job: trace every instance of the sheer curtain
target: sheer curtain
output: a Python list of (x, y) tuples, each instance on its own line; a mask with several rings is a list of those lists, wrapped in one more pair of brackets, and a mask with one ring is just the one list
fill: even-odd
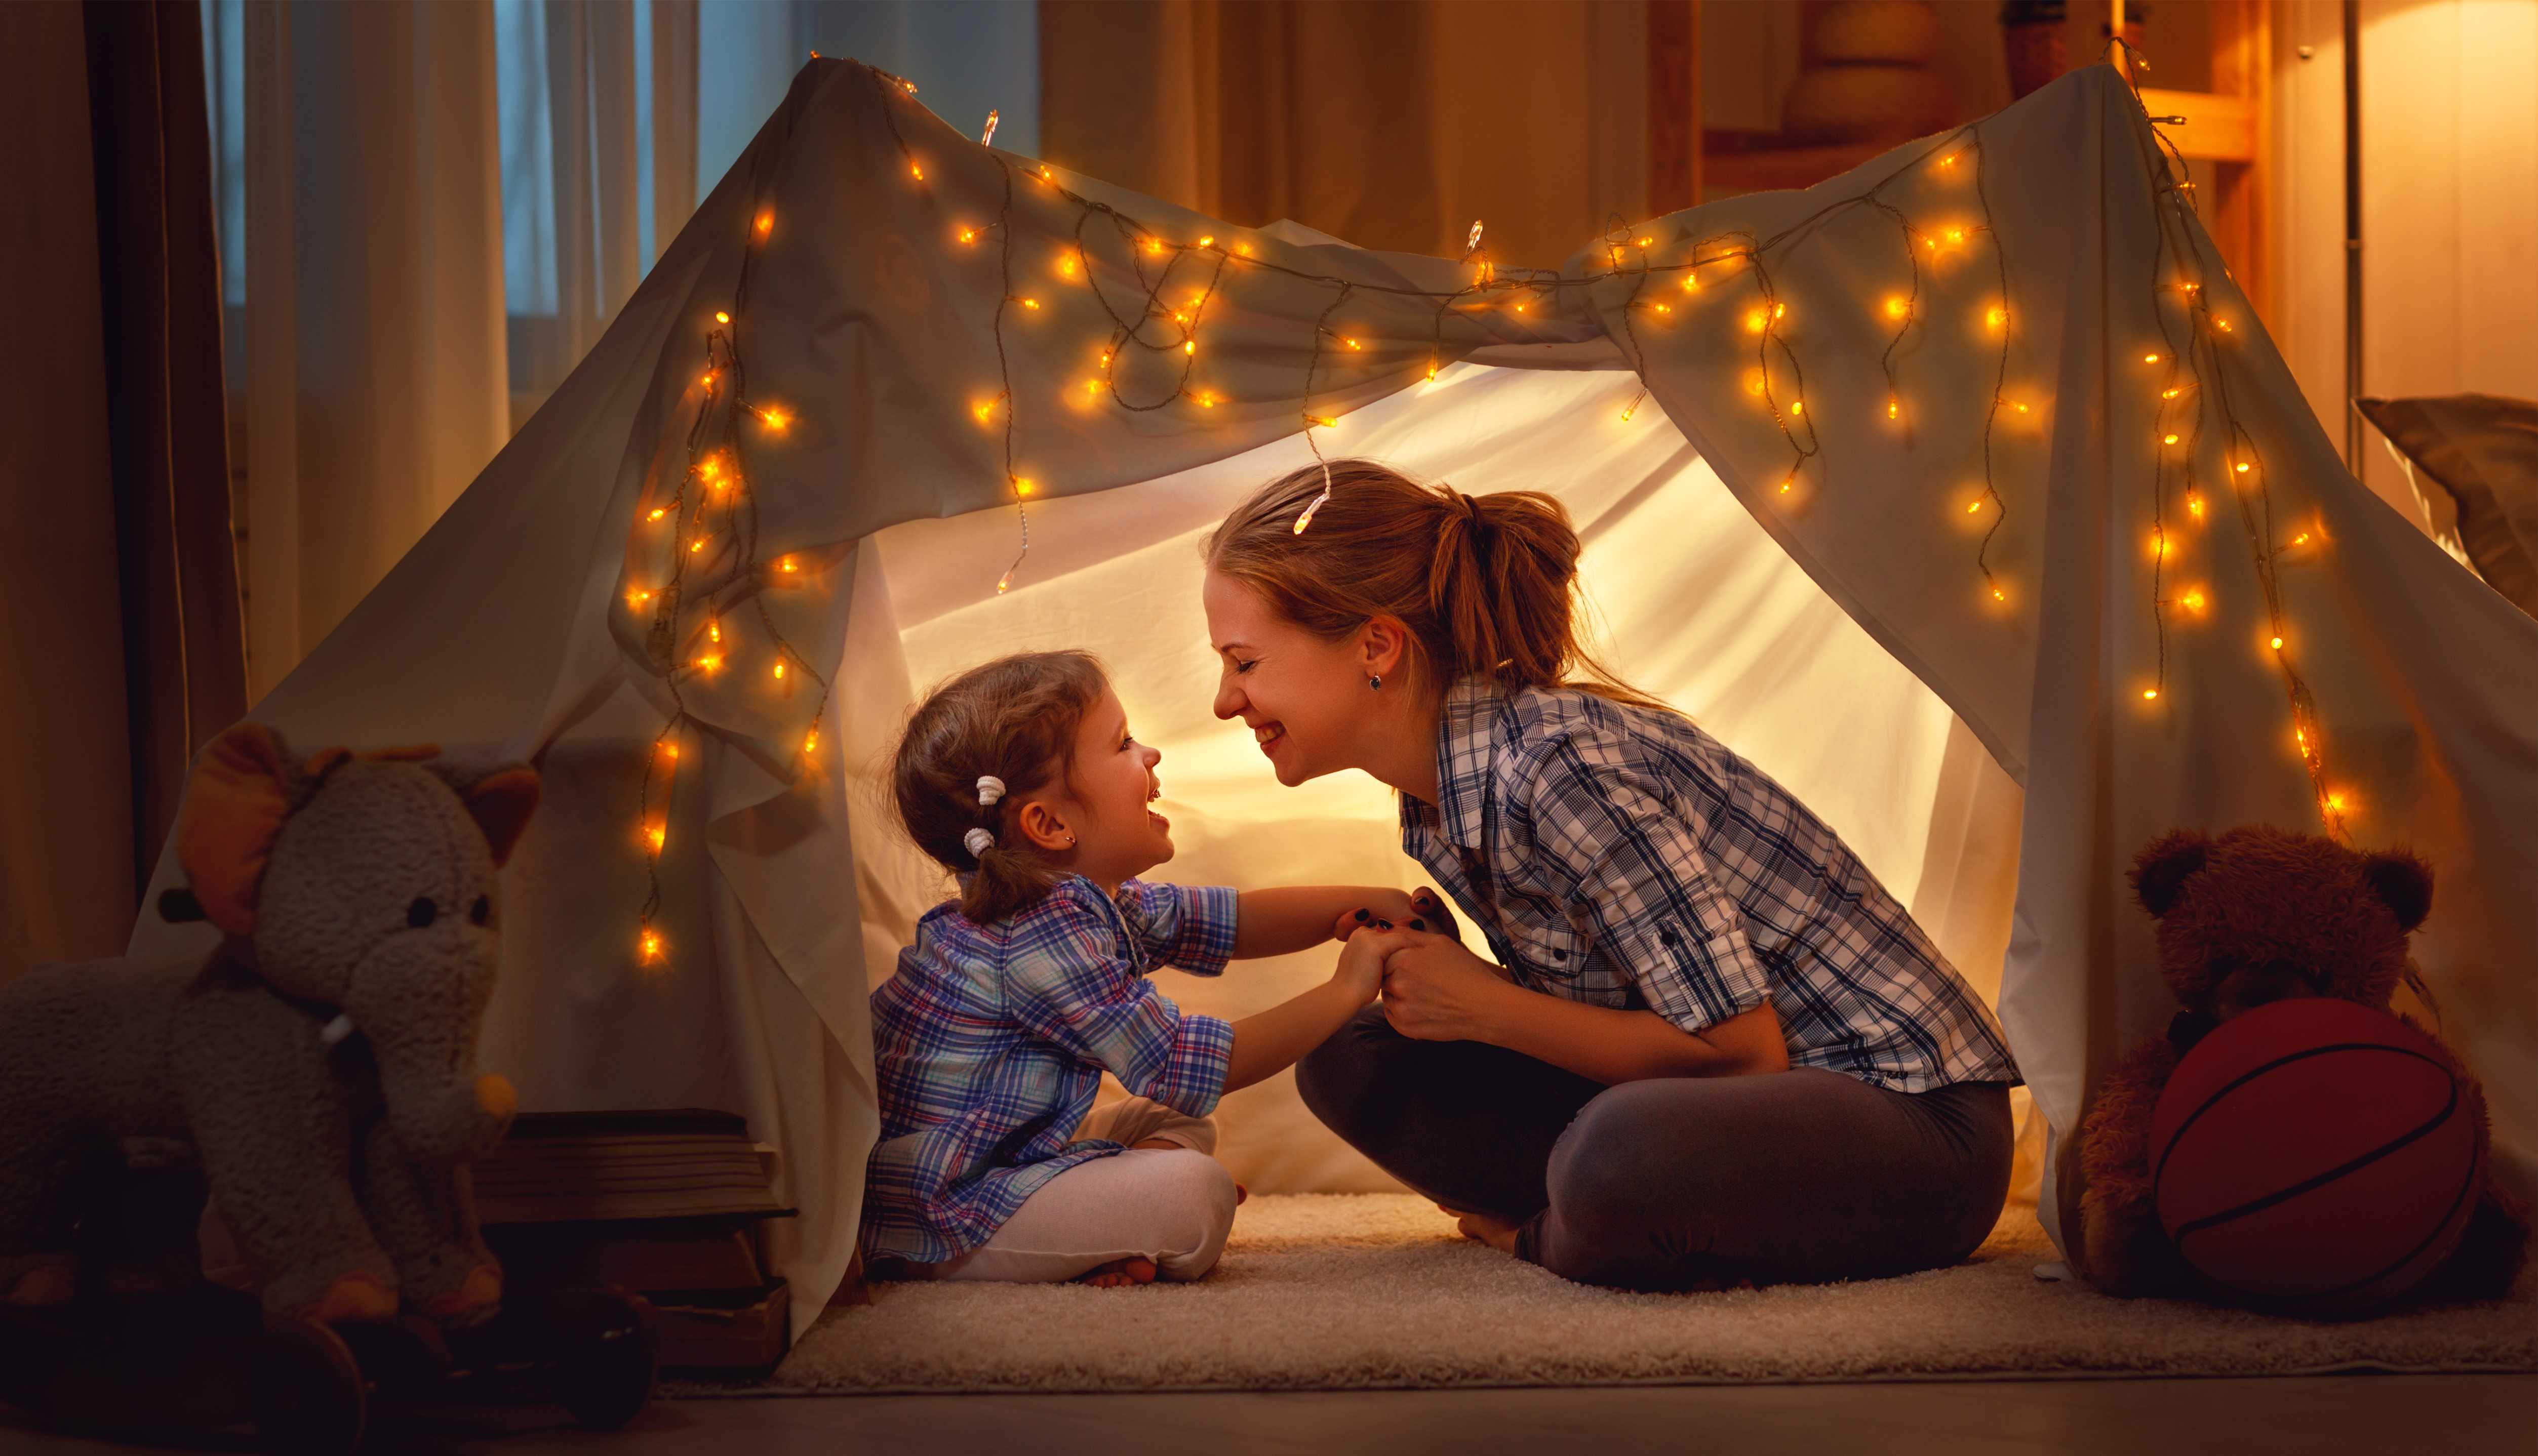
[(356, 605), (586, 354), (656, 257), (769, 113), (810, 51), (856, 55), (917, 82), (926, 100), (973, 135), (991, 105), (1001, 112), (998, 143), (1028, 153), (1037, 148), (1037, 8), (1028, 0), (932, 5), (912, 0), (382, 0), (351, 7), (326, 0), (203, 0), (202, 25), (238, 454), (243, 458), (239, 512), (251, 689), (260, 698)]

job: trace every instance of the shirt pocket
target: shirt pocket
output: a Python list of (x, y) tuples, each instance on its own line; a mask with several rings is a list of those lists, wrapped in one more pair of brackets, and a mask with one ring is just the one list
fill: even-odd
[(1591, 943), (1566, 922), (1526, 923), (1508, 927), (1508, 941), (1524, 974), (1540, 982), (1571, 983), (1581, 975)]

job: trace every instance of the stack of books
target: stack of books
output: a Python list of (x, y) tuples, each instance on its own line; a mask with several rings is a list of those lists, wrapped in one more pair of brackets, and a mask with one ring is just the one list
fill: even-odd
[(665, 1367), (727, 1371), (770, 1368), (784, 1354), (789, 1334), (789, 1294), (785, 1283), (766, 1270), (756, 1236), (759, 1223), (795, 1212), (777, 1206), (770, 1191), (773, 1150), (752, 1142), (742, 1116), (704, 1109), (520, 1114), (502, 1145), (474, 1165), (479, 1221), (513, 1289), (613, 1285), (640, 1294), (658, 1310), (658, 1361)]

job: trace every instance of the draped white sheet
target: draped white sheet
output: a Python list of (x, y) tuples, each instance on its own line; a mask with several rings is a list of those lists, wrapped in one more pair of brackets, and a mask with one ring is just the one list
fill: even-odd
[[(2121, 873), (2135, 848), (2176, 824), (2320, 823), (2270, 654), (2249, 543), (2278, 565), (2290, 650), (2315, 695), (2330, 774), (2360, 844), (2413, 841), (2441, 882), (2417, 949), (2454, 1045), (2489, 1081), (2502, 1164), (2524, 1184), (2538, 1128), (2538, 631), (2351, 480), (2191, 218), (2160, 188), (2149, 126), (2111, 70), (2073, 74), (1981, 124), (1980, 182), (1911, 146), (1809, 191), (1737, 198), (1641, 227), (1651, 264), (1733, 229), (1779, 240), (1769, 255), (1823, 450), (1791, 487), (1786, 440), (1743, 386), (1755, 281), (1734, 268), (1648, 298), (1634, 237), (1582, 251), (1532, 310), (1450, 315), (1388, 289), (1456, 290), (1470, 268), (1219, 223), (1067, 175), (1064, 184), (1169, 238), (1240, 237), (1263, 263), (1354, 283), (1343, 324), (1367, 346), (1311, 391), (1335, 448), (1377, 452), (1469, 489), (1551, 483), (1587, 523), (1589, 579), (1623, 668), (1677, 699), (1825, 811), (1980, 983), (2008, 940), (2000, 1006), (2038, 1108), (2067, 1132), (2111, 1058), (2171, 1014)], [(506, 877), (504, 971), (484, 1051), (535, 1106), (725, 1105), (781, 1151), (778, 1195), (803, 1211), (781, 1262), (812, 1318), (845, 1267), (874, 1126), (865, 986), (926, 890), (857, 788), (913, 682), (1020, 641), (1075, 640), (1112, 652), (1126, 697), (1164, 747), (1186, 848), (1173, 873), (1239, 880), (1406, 874), (1363, 782), (1269, 794), (1247, 748), (1208, 719), (1189, 537), (1246, 486), (1295, 461), (1309, 341), (1336, 289), (1293, 274), (1238, 268), (1200, 328), (1216, 407), (1124, 415), (1077, 390), (1102, 330), (1092, 298), (1054, 273), (1079, 211), (848, 62), (816, 61), (580, 367), (417, 547), (255, 712), (303, 747), (438, 740), (462, 752), (541, 755), (551, 795)], [(634, 599), (673, 545), (642, 526), (648, 476), (688, 430), (704, 335), (717, 308), (737, 311), (754, 399), (798, 413), (791, 430), (748, 435), (762, 560), (792, 553), (784, 589), (732, 588), (727, 672), (681, 676), (686, 710), (659, 881), (667, 961), (636, 964), (634, 914), (646, 890), (634, 813), (646, 747), (672, 707)], [(2156, 344), (2163, 239), (2206, 263), (2214, 305), (2237, 325), (2211, 366), (2268, 473), (2273, 519), (2240, 523), (2217, 436), (2203, 441), (2210, 524), (2175, 531), (2168, 581), (2200, 584), (2209, 610), (2171, 616), (2159, 700), (2149, 555)], [(987, 601), (1012, 543), (1000, 436), (969, 417), (999, 379), (994, 318), (1008, 261), (1047, 307), (1008, 324), (1019, 471), (1040, 482), (1037, 540), (1019, 594)], [(1964, 252), (1932, 259), (1889, 420), (1881, 297), (1904, 284), (1902, 235), (1874, 209), (1809, 217), (1891, 179), (1885, 199), (1933, 237), (1966, 229)], [(798, 753), (818, 695), (768, 672), (759, 605), (809, 662), (841, 664), (817, 754)], [(1298, 961), (1187, 990), (1196, 1004), (1239, 1010), (1310, 969)], [(958, 244), (954, 229), (993, 222), (1011, 184), (1013, 256)], [(1992, 453), (1998, 497), (1974, 509), (1990, 401), (2014, 400)], [(1656, 401), (1622, 420), (1628, 377), (1561, 367), (1633, 363)], [(136, 950), (178, 951), (192, 932), (144, 921)], [(2017, 816), (2015, 936), (1997, 906)], [(1104, 243), (1094, 272), (1116, 288), (1131, 263)], [(2005, 506), (1986, 557), (2003, 596), (1986, 591), (1975, 545)], [(2007, 382), (1985, 316), (2007, 308)], [(1279, 1175), (1350, 1177), (1306, 1154)], [(670, 658), (688, 660), (704, 641), (692, 613)], [(701, 576), (742, 564), (718, 536)]]

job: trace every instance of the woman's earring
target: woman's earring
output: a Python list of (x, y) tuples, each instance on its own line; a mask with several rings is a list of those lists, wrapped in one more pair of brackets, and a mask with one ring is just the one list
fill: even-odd
[(1369, 685), (1370, 691), (1377, 691), (1380, 687), (1381, 679), (1379, 675), (1369, 676)]

